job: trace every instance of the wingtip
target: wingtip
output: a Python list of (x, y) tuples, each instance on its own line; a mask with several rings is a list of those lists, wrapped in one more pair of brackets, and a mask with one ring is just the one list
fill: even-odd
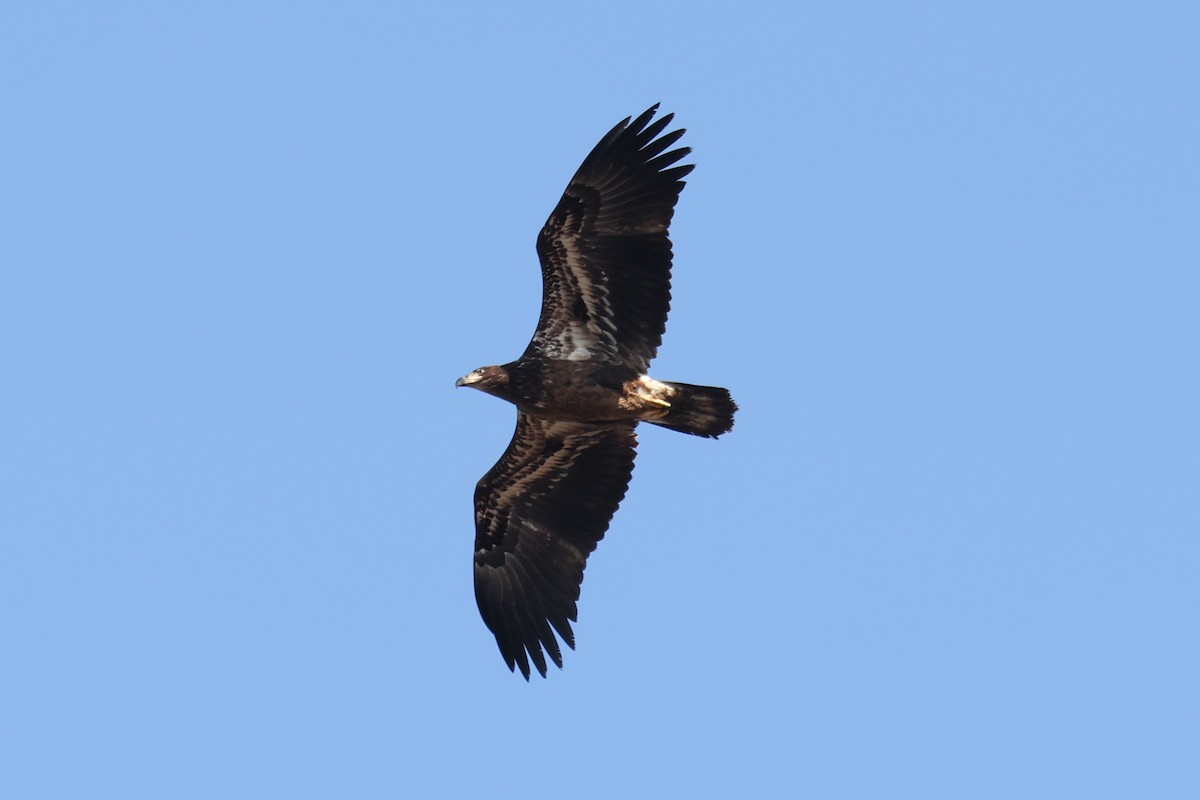
[[(527, 682), (530, 680), (531, 672), (528, 662), (525, 658), (518, 658), (504, 653), (505, 660), (510, 672), (517, 673), (519, 668), (519, 672)], [(522, 651), (521, 656), (525, 655)]]
[[(655, 115), (659, 107), (657, 102), (637, 117), (628, 127), (635, 133), (641, 132)], [(664, 118), (668, 123), (672, 115), (671, 114)], [(663, 119), (658, 122), (662, 123)]]

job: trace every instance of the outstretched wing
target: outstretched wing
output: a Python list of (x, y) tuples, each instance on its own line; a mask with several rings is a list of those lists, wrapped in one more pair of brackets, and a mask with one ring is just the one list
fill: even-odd
[(587, 557), (602, 538), (627, 489), (632, 472), (636, 445), (634, 423), (592, 424), (546, 420), (519, 411), (517, 427), (509, 447), (499, 461), (478, 483), (475, 494), (476, 537), (474, 577), (477, 602), (482, 618), (495, 637), (509, 669), (518, 666), (527, 680), (530, 675), (530, 658), (542, 676), (548, 671), (544, 651), (560, 669), (563, 661), (554, 632), (573, 649), (575, 639), (569, 622), (577, 620), (577, 604)]
[(616, 360), (644, 374), (661, 341), (669, 311), (672, 250), (668, 230), (678, 198), (692, 165), (672, 166), (690, 152), (690, 147), (667, 151), (684, 133), (683, 128), (659, 136), (674, 117), (669, 113), (651, 124), (657, 104), (632, 122), (627, 118), (611, 130), (584, 160), (538, 237), (537, 246), (543, 277), (543, 301), (538, 327), (526, 353), (567, 360)]

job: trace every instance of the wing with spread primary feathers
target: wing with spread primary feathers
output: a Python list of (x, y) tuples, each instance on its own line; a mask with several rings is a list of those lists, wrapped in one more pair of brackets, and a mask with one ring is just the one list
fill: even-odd
[(545, 420), (519, 411), (517, 427), (509, 447), (499, 461), (478, 483), (475, 494), (476, 544), (474, 576), (476, 597), (481, 616), (495, 637), (509, 669), (519, 668), (528, 680), (531, 660), (541, 676), (547, 673), (546, 653), (559, 668), (563, 659), (554, 632), (573, 649), (574, 638), (570, 623), (577, 619), (577, 602), (587, 557), (602, 538), (627, 489), (633, 467), (636, 443), (633, 422), (596, 424)]
[(691, 152), (689, 148), (668, 149), (685, 133), (682, 128), (660, 136), (674, 116), (669, 113), (651, 124), (657, 104), (631, 122), (628, 117), (611, 130), (584, 160), (537, 239), (543, 277), (543, 303), (537, 330), (525, 354), (555, 359), (618, 361), (644, 374), (661, 341), (669, 311), (672, 250), (668, 230), (680, 192), (693, 165), (671, 166)]

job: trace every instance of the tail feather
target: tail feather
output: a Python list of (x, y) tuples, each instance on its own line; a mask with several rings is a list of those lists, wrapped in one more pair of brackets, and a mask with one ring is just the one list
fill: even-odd
[(662, 381), (675, 392), (670, 399), (670, 409), (665, 417), (649, 421), (657, 425), (697, 436), (714, 438), (732, 430), (737, 407), (728, 389)]

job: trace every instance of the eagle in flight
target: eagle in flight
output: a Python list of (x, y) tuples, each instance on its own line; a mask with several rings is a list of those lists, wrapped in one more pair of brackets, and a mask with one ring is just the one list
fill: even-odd
[(657, 104), (632, 121), (628, 117), (606, 134), (582, 163), (536, 240), (543, 281), (542, 307), (536, 330), (522, 357), (508, 364), (478, 368), (455, 382), (514, 403), (518, 409), (515, 433), (505, 453), (477, 484), (474, 497), (476, 527), (474, 581), (478, 608), (511, 671), (518, 667), (528, 681), (531, 661), (543, 678), (547, 671), (546, 655), (561, 669), (563, 659), (555, 634), (574, 649), (573, 628), (587, 558), (601, 540), (628, 487), (634, 463), (637, 424), (643, 421), (697, 436), (716, 437), (731, 430), (736, 406), (727, 389), (655, 380), (646, 374), (664, 333), (669, 308), (672, 246), (667, 232), (690, 165), (675, 166), (691, 148), (670, 149), (684, 133), (682, 128), (663, 134), (673, 117), (670, 113), (653, 122)]

